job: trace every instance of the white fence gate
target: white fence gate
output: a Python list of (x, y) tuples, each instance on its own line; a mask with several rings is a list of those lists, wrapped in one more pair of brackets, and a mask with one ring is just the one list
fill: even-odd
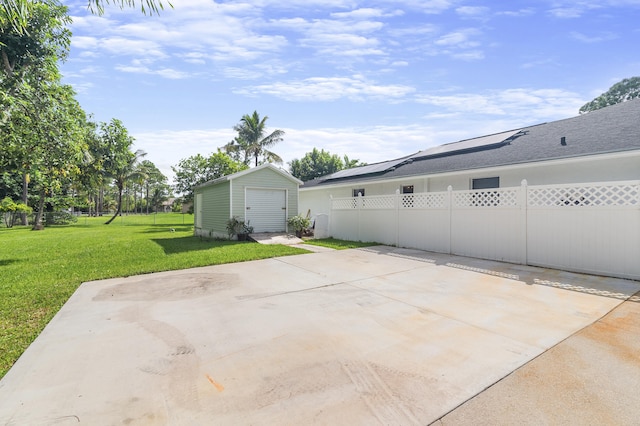
[(524, 180), (520, 187), (479, 190), (441, 192), (336, 198), (331, 200), (330, 234), (335, 238), (373, 242), (445, 253), (618, 277), (640, 279), (640, 181), (606, 182), (581, 184), (530, 186)]

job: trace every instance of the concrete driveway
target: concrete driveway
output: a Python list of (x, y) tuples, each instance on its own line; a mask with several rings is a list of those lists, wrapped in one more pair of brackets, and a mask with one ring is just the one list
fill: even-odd
[(0, 383), (0, 425), (79, 424), (169, 424), (173, 425), (306, 424), (427, 424), (437, 421), (473, 419), (473, 407), (454, 418), (457, 406), (482, 396), (484, 391), (536, 357), (603, 317), (640, 289), (640, 283), (382, 246), (370, 248), (317, 253), (85, 283), (81, 286)]

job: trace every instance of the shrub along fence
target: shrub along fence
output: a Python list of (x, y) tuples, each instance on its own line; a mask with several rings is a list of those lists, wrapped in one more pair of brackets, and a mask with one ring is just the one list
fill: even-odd
[(360, 241), (370, 241), (410, 248), (595, 274), (635, 279), (640, 279), (640, 181), (605, 182), (561, 185), (529, 186), (525, 179), (519, 187), (478, 190), (437, 192), (339, 198), (332, 198), (330, 233), (335, 238)]

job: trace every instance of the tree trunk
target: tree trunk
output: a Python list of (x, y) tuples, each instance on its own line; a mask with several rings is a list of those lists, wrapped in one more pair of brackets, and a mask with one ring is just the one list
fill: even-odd
[(138, 195), (136, 186), (134, 184), (133, 189), (134, 194), (133, 199), (133, 210), (134, 216), (137, 212), (137, 195)]
[(122, 205), (122, 199), (123, 187), (119, 185), (118, 186), (118, 199), (117, 208), (115, 214), (104, 224), (109, 224), (121, 213)]
[(33, 230), (43, 230), (44, 226), (42, 222), (44, 210), (44, 206), (46, 193), (44, 189), (40, 191), (37, 211), (32, 229)]
[(96, 216), (101, 216), (103, 211), (104, 193), (104, 186), (100, 185), (99, 192), (96, 201)]
[[(22, 196), (22, 202), (26, 205), (28, 205), (28, 176), (27, 174), (23, 174)], [(21, 218), (21, 224), (24, 226), (28, 226), (28, 213), (25, 212), (20, 214)]]
[(146, 202), (146, 213), (148, 216), (149, 212), (149, 186), (148, 181), (145, 188), (146, 190), (145, 200)]

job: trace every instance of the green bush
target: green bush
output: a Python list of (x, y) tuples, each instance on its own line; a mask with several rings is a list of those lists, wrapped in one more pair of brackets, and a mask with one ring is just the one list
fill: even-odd
[(7, 228), (11, 228), (16, 221), (18, 216), (23, 213), (31, 213), (32, 209), (24, 203), (16, 203), (9, 197), (5, 197), (0, 203), (0, 213), (2, 213), (4, 217), (4, 221)]
[(290, 217), (287, 221), (288, 225), (298, 232), (303, 231), (309, 228), (310, 224), (310, 219), (300, 214)]
[(57, 211), (55, 212), (48, 212), (44, 213), (44, 221), (46, 226), (57, 225), (66, 225), (77, 222), (77, 217), (74, 215), (66, 211)]

